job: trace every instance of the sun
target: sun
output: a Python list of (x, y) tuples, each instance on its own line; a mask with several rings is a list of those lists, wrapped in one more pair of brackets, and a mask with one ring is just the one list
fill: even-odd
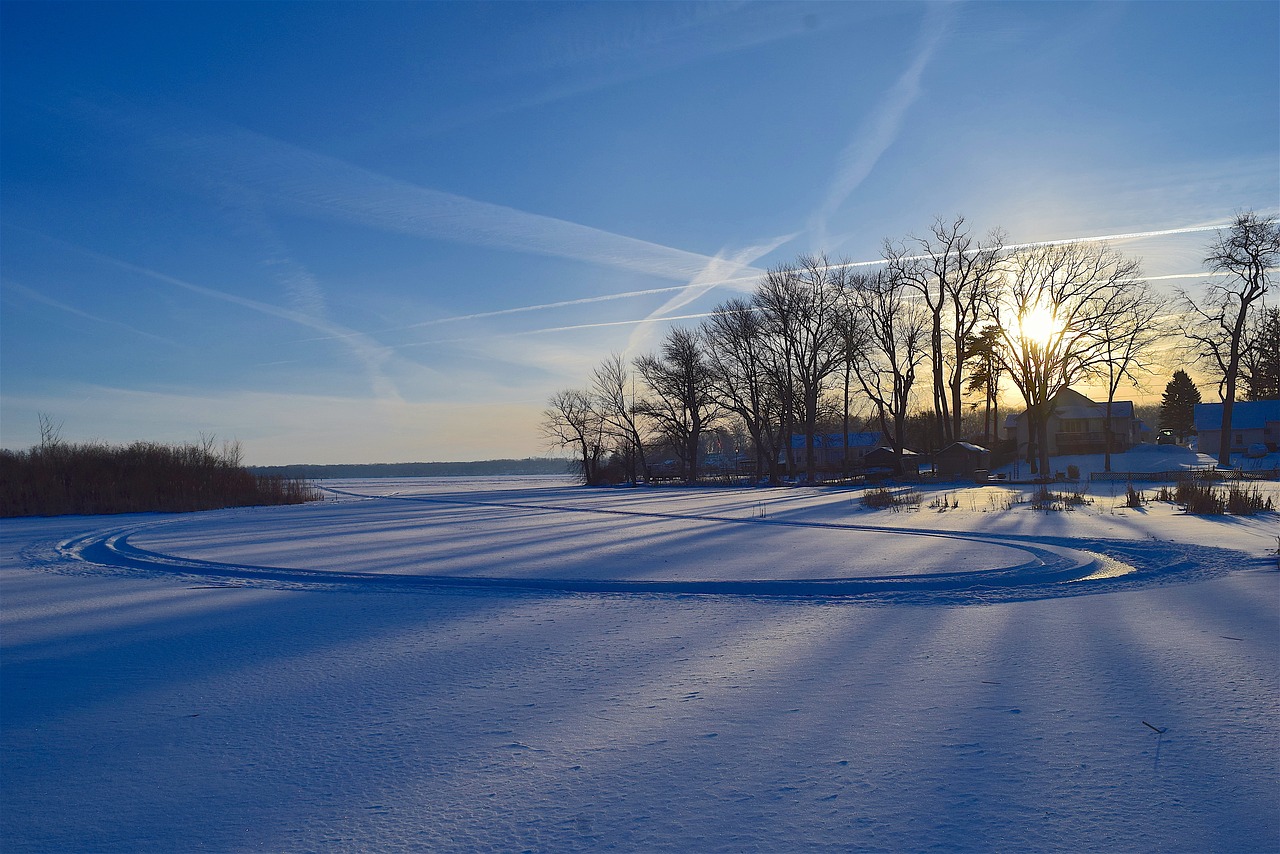
[(1027, 308), (1021, 312), (1018, 318), (1018, 337), (1025, 343), (1042, 347), (1048, 345), (1057, 334), (1061, 332), (1061, 324), (1052, 307), (1043, 305), (1035, 305)]

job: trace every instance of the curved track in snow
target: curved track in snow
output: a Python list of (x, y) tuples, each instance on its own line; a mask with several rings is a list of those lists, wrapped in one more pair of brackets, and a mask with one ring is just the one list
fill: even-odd
[[(842, 532), (898, 538), (925, 538), (999, 548), (1005, 557), (1001, 566), (962, 571), (804, 578), (685, 578), (661, 580), (614, 577), (532, 577), (495, 574), (473, 575), (343, 571), (227, 562), (191, 557), (139, 545), (130, 539), (177, 520), (150, 521), (89, 533), (57, 544), (55, 562), (149, 575), (161, 574), (236, 586), (398, 591), (456, 589), (476, 591), (530, 591), (571, 594), (721, 595), (805, 599), (845, 599), (870, 603), (963, 604), (1062, 597), (1213, 577), (1252, 562), (1245, 556), (1229, 550), (1175, 543), (1125, 540), (1085, 540), (935, 531), (816, 521), (736, 517), (714, 513), (684, 513), (613, 507), (590, 507), (540, 501), (504, 501), (426, 495), (380, 496), (341, 492), (346, 497), (388, 502), (419, 502), (427, 504), (671, 521), (818, 529), (838, 535)], [(1006, 558), (1010, 549), (1018, 559)]]

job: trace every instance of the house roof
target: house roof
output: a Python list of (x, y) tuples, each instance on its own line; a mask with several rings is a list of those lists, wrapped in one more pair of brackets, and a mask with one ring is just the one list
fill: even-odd
[[(1234, 404), (1232, 412), (1232, 430), (1259, 429), (1265, 427), (1268, 422), (1280, 422), (1280, 400), (1263, 400), (1261, 401), (1238, 401)], [(1196, 430), (1222, 430), (1222, 403), (1204, 403), (1195, 405), (1193, 412), (1193, 419)]]
[[(1106, 417), (1106, 404), (1090, 402), (1089, 404), (1071, 404), (1059, 407), (1053, 412), (1061, 419), (1102, 419)], [(1113, 401), (1111, 409), (1112, 418), (1132, 418), (1134, 414), (1133, 402), (1127, 401)]]
[(957, 441), (942, 449), (938, 455), (946, 454), (954, 449), (959, 449), (967, 452), (984, 453), (989, 453), (988, 449), (982, 447), (972, 443), (961, 441)]
[[(1074, 389), (1063, 388), (1054, 397), (1053, 415), (1060, 419), (1106, 419), (1106, 401), (1100, 403), (1093, 401)], [(1128, 400), (1112, 401), (1111, 412), (1113, 419), (1131, 419), (1135, 417), (1134, 403)], [(1018, 421), (1026, 418), (1025, 411), (1007, 416), (1006, 426), (1012, 426)]]
[[(881, 434), (875, 432), (847, 433), (848, 448), (873, 448), (881, 443)], [(844, 437), (840, 434), (815, 434), (814, 439), (815, 448), (841, 448), (845, 447)], [(791, 447), (796, 450), (805, 449), (806, 437), (802, 434), (792, 434), (791, 439)]]
[[(890, 456), (894, 453), (892, 447), (886, 445), (878, 448), (867, 454), (868, 457), (874, 456)], [(901, 456), (905, 459), (922, 456), (917, 452), (904, 447), (901, 452)]]

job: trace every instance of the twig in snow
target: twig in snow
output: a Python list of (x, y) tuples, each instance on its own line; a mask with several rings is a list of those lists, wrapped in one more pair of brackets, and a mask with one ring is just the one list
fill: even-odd
[(1244, 641), (1242, 640), (1244, 639), (1235, 637), (1229, 636), (1221, 636), (1222, 638), (1227, 639), (1238, 641)]
[(1167, 728), (1159, 728), (1155, 726), (1144, 720), (1143, 719), (1142, 723), (1151, 729), (1159, 734), (1163, 734), (1167, 732)]

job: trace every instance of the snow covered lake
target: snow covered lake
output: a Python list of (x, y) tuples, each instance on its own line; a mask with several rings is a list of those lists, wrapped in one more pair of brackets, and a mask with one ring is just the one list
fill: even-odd
[(920, 490), (920, 504), (904, 512), (864, 509), (860, 489), (585, 489), (554, 478), (471, 480), (329, 481), (331, 500), (310, 505), (183, 514), (4, 520), (0, 525), (0, 775), (3, 851), (850, 850), (1276, 851), (1280, 845), (1280, 572), (1276, 571), (1278, 516), (1190, 518), (1166, 503), (1126, 509), (1123, 484), (1093, 484), (1090, 504), (1071, 511), (1038, 512), (1021, 500), (1031, 487), (950, 485)]

